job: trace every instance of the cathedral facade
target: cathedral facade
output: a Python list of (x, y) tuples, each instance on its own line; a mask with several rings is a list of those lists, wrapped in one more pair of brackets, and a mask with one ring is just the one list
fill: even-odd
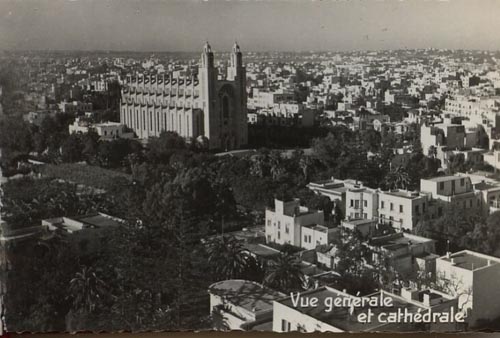
[(242, 54), (236, 42), (232, 49), (226, 75), (222, 81), (214, 64), (214, 55), (209, 44), (207, 42), (202, 53), (197, 77), (193, 76), (188, 78), (173, 78), (167, 75), (147, 75), (134, 77), (130, 76), (123, 82), (120, 110), (120, 121), (134, 131), (138, 137), (146, 139), (153, 136), (159, 136), (162, 131), (173, 131), (186, 138), (207, 142), (210, 149), (228, 150), (241, 148), (247, 144), (248, 137), (247, 118), (246, 73), (242, 61)]

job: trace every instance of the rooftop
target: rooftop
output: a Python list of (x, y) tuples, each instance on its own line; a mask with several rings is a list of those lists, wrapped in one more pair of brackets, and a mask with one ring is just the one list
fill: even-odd
[(467, 250), (462, 251), (458, 252), (448, 255), (450, 256), (444, 256), (439, 259), (441, 259), (448, 262), (452, 262), (454, 266), (473, 271), (487, 266), (498, 265), (500, 262), (500, 258), (495, 257), (482, 254)]
[(257, 256), (263, 257), (265, 258), (272, 257), (276, 256), (280, 254), (280, 251), (277, 250), (262, 244), (260, 244), (246, 243), (245, 245), (244, 243), (244, 248), (251, 253), (255, 254)]
[(432, 178), (427, 179), (423, 179), (423, 180), (437, 182), (441, 182), (450, 181), (461, 178), (458, 176), (448, 175), (450, 176), (440, 176)]
[(274, 300), (285, 297), (283, 293), (273, 290), (258, 283), (252, 281), (232, 279), (215, 283), (210, 286), (208, 291), (213, 294), (223, 297), (226, 301), (250, 311), (254, 312), (272, 310)]
[(406, 190), (391, 190), (389, 191), (385, 191), (381, 193), (388, 195), (389, 195), (406, 198), (411, 199), (417, 199), (422, 197), (419, 192)]
[(383, 236), (375, 237), (371, 239), (370, 244), (375, 246), (379, 246), (384, 248), (388, 250), (395, 250), (406, 246), (434, 241), (434, 240), (423, 237), (418, 236), (400, 232), (399, 233), (395, 233)]
[(72, 219), (80, 222), (90, 227), (98, 228), (102, 227), (113, 226), (119, 226), (121, 223), (114, 218), (110, 216), (100, 213), (93, 213), (95, 214), (90, 214), (81, 216), (73, 217)]
[(55, 228), (66, 231), (71, 232), (78, 231), (84, 229), (96, 229), (110, 227), (115, 227), (121, 225), (121, 221), (114, 217), (101, 213), (93, 213), (85, 215), (72, 217), (61, 217), (42, 220), (42, 224), (49, 225), (49, 229), (53, 226), (52, 230)]
[[(416, 312), (420, 307), (384, 292), (382, 295), (378, 292), (368, 296), (371, 297), (383, 298), (388, 297), (392, 298), (393, 307), (372, 307), (368, 306), (355, 308), (354, 313), (350, 314), (350, 307), (333, 307), (331, 311), (325, 305), (325, 299), (332, 298), (332, 303), (337, 298), (353, 298), (357, 297), (329, 287), (322, 287), (312, 291), (301, 293), (302, 297), (318, 297), (318, 306), (314, 307), (301, 307), (300, 305), (294, 308), (291, 297), (277, 301), (280, 303), (325, 323), (345, 331), (361, 332), (362, 331), (374, 331), (378, 330), (385, 331), (398, 331), (402, 328), (389, 326), (376, 320), (381, 312), (390, 313), (397, 312), (399, 308), (407, 308), (411, 312)], [(370, 323), (360, 323), (357, 319), (357, 315), (362, 312), (366, 312), (369, 307), (374, 314), (373, 319)], [(410, 323), (402, 326), (413, 325)]]

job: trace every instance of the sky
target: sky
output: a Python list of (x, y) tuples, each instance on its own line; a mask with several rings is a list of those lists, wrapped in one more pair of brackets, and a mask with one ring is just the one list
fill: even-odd
[(244, 51), (332, 51), (431, 48), (500, 50), (500, 0), (268, 0), (47, 0), (0, 0), (0, 50), (110, 50), (133, 51), (199, 51), (207, 39), (215, 51), (228, 51), (236, 39)]

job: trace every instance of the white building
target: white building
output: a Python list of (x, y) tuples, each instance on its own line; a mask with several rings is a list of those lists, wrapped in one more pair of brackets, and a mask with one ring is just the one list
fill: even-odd
[(60, 217), (42, 220), (42, 226), (49, 231), (63, 231), (69, 233), (73, 233), (88, 229), (101, 229), (109, 227), (116, 227), (122, 225), (124, 221), (118, 218), (100, 212), (81, 216), (69, 217)]
[(213, 284), (209, 287), (208, 291), (210, 295), (210, 313), (214, 321), (214, 329), (223, 330), (270, 330), (273, 316), (273, 301), (277, 299), (285, 297), (285, 295), (255, 282), (246, 280), (225, 280)]
[[(378, 299), (381, 304), (376, 307), (365, 306), (355, 307), (351, 311), (349, 306), (341, 306), (357, 299), (361, 298), (327, 286), (301, 293), (302, 297), (309, 299), (318, 298), (317, 306), (306, 306), (302, 305), (294, 306), (291, 297), (273, 301), (273, 320), (272, 331), (277, 332), (289, 332), (294, 331), (310, 333), (315, 332), (368, 332), (379, 331), (383, 332), (422, 331), (413, 321), (406, 322), (402, 320), (395, 323), (387, 322), (387, 318), (398, 313), (406, 311), (410, 313), (433, 311), (440, 312), (450, 312), (452, 308), (456, 309), (457, 300), (444, 293), (430, 289), (420, 291), (412, 290), (404, 290), (400, 296), (382, 290), (374, 294), (365, 296)], [(431, 323), (428, 328), (433, 331), (452, 331), (457, 329), (455, 323), (449, 324)], [(366, 313), (370, 309), (373, 314), (371, 321), (365, 323), (361, 321), (359, 315)], [(341, 305), (329, 307), (328, 303)]]
[(122, 138), (133, 138), (134, 134), (133, 132), (128, 132), (125, 125), (117, 122), (91, 123), (85, 121), (80, 119), (81, 118), (76, 118), (73, 124), (70, 124), (68, 127), (70, 134), (77, 133), (87, 134), (90, 130), (94, 130), (100, 137), (105, 139)]
[(76, 101), (68, 102), (64, 101), (59, 104), (59, 109), (64, 113), (73, 113), (91, 111), (92, 109), (92, 103), (88, 102), (84, 102)]
[[(479, 192), (474, 191), (474, 189), (470, 177), (456, 175), (454, 176), (445, 176), (426, 179), (421, 179), (420, 186), (421, 192), (430, 194), (432, 200), (435, 200), (445, 202), (445, 205), (458, 207), (459, 208), (476, 210), (480, 210), (482, 207), (481, 197)], [(442, 213), (442, 208), (438, 206), (437, 213), (438, 218)]]
[(394, 190), (390, 191), (381, 191), (379, 194), (379, 207), (378, 211), (379, 215), (379, 219), (381, 223), (388, 223), (395, 228), (400, 229), (412, 230), (426, 213), (428, 205), (428, 199), (427, 195), (417, 192), (402, 190)]
[[(300, 199), (295, 199), (288, 201), (281, 201), (275, 198), (275, 209), (266, 209), (265, 223), (266, 221), (265, 231), (267, 243), (273, 242), (281, 245), (290, 244), (299, 247), (303, 247), (303, 244), (308, 245), (314, 245), (319, 238), (323, 238), (324, 229), (315, 227), (315, 226), (324, 224), (324, 216), (323, 211), (310, 210), (306, 207), (300, 205)], [(303, 229), (306, 225), (312, 227), (305, 230), (308, 236), (311, 236), (311, 242), (302, 243)], [(314, 235), (315, 240), (312, 239)]]
[(377, 190), (364, 187), (362, 183), (358, 183), (351, 186), (347, 188), (346, 195), (346, 218), (349, 219), (378, 219), (378, 192)]
[(470, 326), (474, 327), (482, 321), (486, 321), (496, 319), (500, 316), (500, 286), (498, 282), (500, 279), (500, 258), (486, 255), (466, 250), (442, 256), (436, 260), (436, 273), (437, 283), (450, 294), (459, 298), (458, 307), (468, 312), (467, 321)]

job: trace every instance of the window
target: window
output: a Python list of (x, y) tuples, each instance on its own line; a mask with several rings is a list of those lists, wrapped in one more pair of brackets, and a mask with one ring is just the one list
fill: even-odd
[(286, 225), (285, 230), (286, 234), (289, 234), (289, 229), (288, 225)]
[(390, 211), (393, 211), (394, 207), (393, 203), (391, 201), (390, 206)]
[(439, 186), (439, 190), (444, 190), (444, 182), (440, 182)]
[(307, 243), (307, 235), (304, 235), (304, 242)]
[(222, 110), (223, 118), (226, 119), (229, 117), (229, 100), (228, 96), (224, 96), (222, 104)]
[(355, 209), (358, 209), (360, 205), (359, 201), (360, 202), (359, 200), (355, 200)]
[(381, 209), (384, 209), (385, 205), (384, 201), (381, 201)]
[(364, 207), (367, 207), (367, 200), (364, 200), (363, 203), (364, 203)]
[(310, 234), (308, 237), (308, 242), (311, 243), (312, 242), (312, 238)]
[(363, 213), (363, 218), (366, 219), (367, 219), (367, 213)]
[(354, 202), (351, 198), (350, 203), (350, 207), (353, 207), (354, 206)]
[(278, 229), (280, 229), (280, 221), (278, 221)]
[(466, 179), (462, 178), (460, 180), (460, 185), (463, 186), (464, 186), (465, 182), (465, 180)]
[(402, 213), (403, 213), (403, 205), (400, 205), (399, 208), (399, 212)]
[(280, 239), (280, 231), (278, 231), (277, 234), (278, 239)]
[(281, 331), (283, 332), (287, 332), (291, 331), (291, 323), (284, 319), (282, 319), (281, 324)]

